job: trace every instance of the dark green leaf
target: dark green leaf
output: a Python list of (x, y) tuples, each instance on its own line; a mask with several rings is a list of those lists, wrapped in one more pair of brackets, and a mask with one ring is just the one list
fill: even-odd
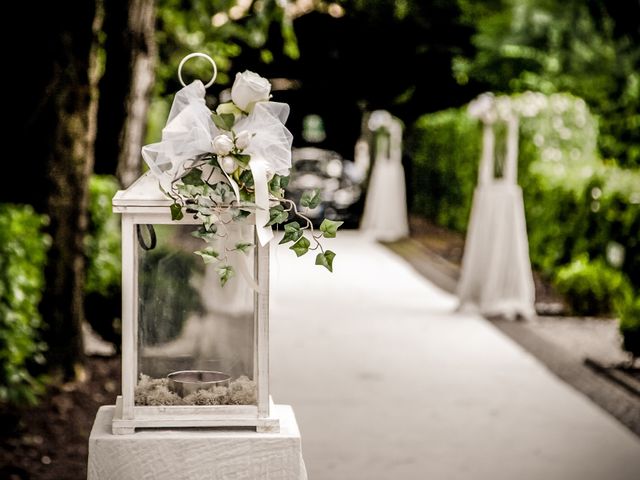
[(177, 203), (173, 203), (170, 207), (171, 215), (172, 220), (177, 221), (177, 220), (181, 220), (183, 218), (183, 214), (181, 205)]
[(251, 214), (251, 212), (246, 210), (240, 209), (233, 209), (232, 217), (234, 221), (243, 219), (247, 217)]
[(296, 242), (304, 234), (298, 222), (290, 222), (284, 226), (285, 234), (279, 244), (282, 244), (290, 242)]
[(270, 208), (270, 221), (264, 226), (270, 226), (276, 224), (280, 224), (284, 222), (288, 219), (289, 213), (285, 211), (281, 205), (277, 205)]
[(226, 265), (216, 269), (219, 276), (220, 282), (222, 287), (223, 286), (224, 287), (228, 280), (234, 276), (234, 270), (231, 266), (227, 265)]
[(309, 249), (310, 245), (310, 243), (308, 239), (303, 236), (296, 243), (290, 247), (289, 248), (295, 252), (298, 257), (299, 257), (307, 253)]
[(231, 130), (235, 122), (235, 116), (231, 113), (223, 113), (219, 115), (224, 123), (227, 127), (226, 130)]
[(197, 168), (193, 168), (186, 174), (181, 178), (182, 182), (186, 185), (191, 185), (198, 186), (204, 184), (204, 182), (201, 177), (202, 171)]
[(284, 189), (288, 183), (289, 177), (282, 176), (275, 174), (269, 183), (269, 192), (281, 199), (284, 195)]
[(345, 222), (339, 221), (333, 221), (325, 218), (320, 226), (320, 230), (325, 238), (336, 238), (337, 229)]
[(316, 257), (315, 264), (323, 266), (333, 273), (333, 261), (335, 257), (335, 253), (327, 249), (324, 253), (319, 253)]
[(194, 253), (202, 257), (205, 264), (208, 264), (213, 263), (217, 261), (219, 256), (219, 253), (210, 247), (204, 248), (206, 249), (195, 251)]
[(251, 158), (251, 156), (247, 154), (234, 154), (233, 156), (240, 165), (245, 168), (249, 165), (249, 162)]
[(255, 245), (252, 243), (237, 243), (235, 246), (234, 250), (236, 250), (240, 251), (244, 253), (248, 253), (249, 249)]
[(318, 189), (310, 191), (306, 191), (302, 194), (301, 201), (301, 205), (308, 208), (313, 209), (317, 207), (320, 203), (321, 197)]
[(254, 181), (253, 176), (250, 170), (244, 170), (240, 175), (240, 182), (245, 184), (248, 187), (253, 187), (254, 185)]
[(202, 239), (206, 241), (212, 240), (216, 235), (217, 227), (214, 223), (208, 231), (203, 225), (197, 230), (192, 232), (191, 234), (193, 237)]
[(230, 130), (233, 125), (233, 116), (231, 113), (232, 120), (231, 125), (228, 124), (226, 118), (225, 120), (225, 116), (230, 114), (226, 114), (220, 115), (214, 113), (213, 115), (212, 113), (212, 119), (215, 125), (219, 128), (223, 130)]

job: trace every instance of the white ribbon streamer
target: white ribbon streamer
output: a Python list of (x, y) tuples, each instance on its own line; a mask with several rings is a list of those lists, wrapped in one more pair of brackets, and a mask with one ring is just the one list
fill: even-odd
[(262, 246), (266, 245), (274, 236), (271, 227), (266, 227), (270, 217), (269, 212), (269, 198), (267, 174), (267, 163), (261, 158), (253, 155), (249, 165), (254, 179), (255, 189), (255, 201), (257, 208), (255, 213), (256, 223), (256, 229), (259, 241)]

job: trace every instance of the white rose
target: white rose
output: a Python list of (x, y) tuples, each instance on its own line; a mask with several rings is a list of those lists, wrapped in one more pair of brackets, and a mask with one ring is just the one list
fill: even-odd
[(235, 143), (236, 147), (240, 150), (243, 150), (248, 147), (252, 136), (249, 131), (243, 130), (236, 135)]
[(231, 90), (231, 96), (233, 101), (237, 107), (246, 112), (250, 112), (256, 102), (265, 101), (269, 101), (271, 86), (268, 80), (251, 71), (246, 71), (242, 73), (237, 73), (234, 83)]
[(219, 160), (220, 165), (224, 172), (228, 174), (232, 174), (235, 171), (236, 167), (236, 163), (234, 158), (230, 156), (224, 156), (223, 158)]
[(222, 134), (215, 137), (212, 142), (213, 146), (213, 149), (215, 153), (222, 156), (227, 155), (231, 152), (234, 147), (234, 142), (227, 134)]

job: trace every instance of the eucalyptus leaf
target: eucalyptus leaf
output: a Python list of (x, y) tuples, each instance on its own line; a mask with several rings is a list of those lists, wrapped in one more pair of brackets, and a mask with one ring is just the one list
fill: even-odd
[(315, 264), (323, 266), (333, 273), (333, 261), (335, 257), (335, 253), (330, 250), (327, 250), (323, 253), (319, 253), (316, 257)]
[(339, 221), (333, 221), (328, 219), (324, 219), (320, 226), (320, 230), (325, 238), (335, 238), (337, 233), (337, 229), (345, 222)]
[(315, 189), (316, 190), (306, 191), (302, 194), (301, 201), (301, 205), (310, 209), (316, 208), (321, 202), (321, 198), (319, 190)]
[(284, 226), (285, 233), (282, 239), (279, 243), (280, 244), (291, 242), (295, 242), (303, 236), (303, 232), (298, 222), (290, 222)]
[(295, 244), (290, 247), (289, 248), (295, 252), (297, 256), (298, 257), (299, 257), (305, 254), (309, 251), (310, 243), (308, 239), (306, 237), (302, 236)]

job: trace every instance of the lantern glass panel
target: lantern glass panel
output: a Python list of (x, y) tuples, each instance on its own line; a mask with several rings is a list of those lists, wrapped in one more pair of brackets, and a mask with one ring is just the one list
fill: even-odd
[[(254, 313), (254, 290), (240, 272), (254, 272), (254, 248), (249, 249), (247, 253), (232, 250), (239, 243), (254, 243), (252, 226), (235, 225), (226, 231), (226, 237), (209, 246), (219, 253), (221, 260), (207, 263), (193, 252), (208, 246), (204, 241), (191, 235), (198, 230), (198, 225), (159, 224), (151, 226), (157, 240), (153, 242), (147, 225), (137, 225), (140, 239), (137, 246), (138, 270), (138, 343), (136, 405), (205, 405), (256, 404), (254, 353), (255, 318)], [(224, 265), (230, 265), (236, 274), (221, 287), (219, 268)]]

